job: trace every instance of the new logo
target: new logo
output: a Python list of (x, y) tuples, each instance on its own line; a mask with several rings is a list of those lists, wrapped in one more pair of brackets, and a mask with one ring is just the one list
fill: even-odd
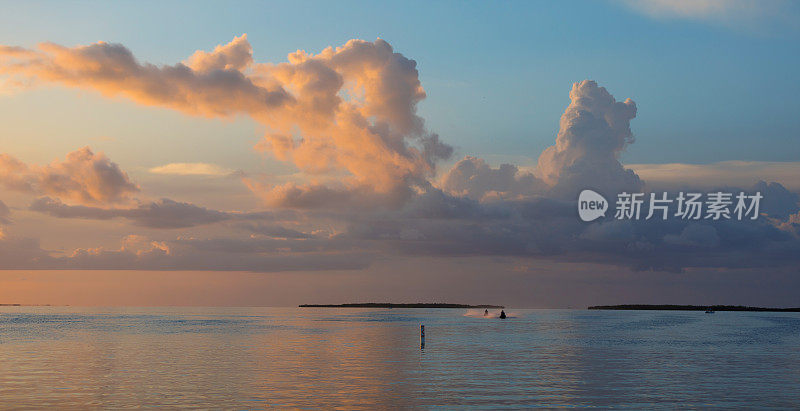
[(608, 201), (600, 194), (591, 190), (586, 189), (579, 194), (578, 203), (578, 209), (579, 217), (585, 222), (590, 222), (600, 217), (604, 217), (607, 209), (608, 209)]

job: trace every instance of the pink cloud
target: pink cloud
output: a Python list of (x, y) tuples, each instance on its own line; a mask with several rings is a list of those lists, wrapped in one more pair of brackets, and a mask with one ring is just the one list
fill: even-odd
[(139, 62), (129, 50), (121, 45), (102, 42), (70, 48), (50, 43), (39, 44), (38, 49), (0, 48), (0, 73), (30, 82), (49, 82), (98, 91), (106, 96), (123, 96), (141, 104), (167, 107), (194, 115), (217, 117), (245, 114), (266, 126), (267, 132), (258, 149), (273, 153), (277, 158), (291, 162), (306, 174), (333, 176), (345, 190), (368, 191), (394, 199), (400, 191), (410, 192), (414, 186), (433, 176), (436, 160), (450, 156), (452, 149), (426, 130), (423, 119), (416, 114), (417, 104), (426, 96), (419, 80), (415, 62), (394, 51), (387, 41), (379, 39), (373, 42), (353, 40), (338, 48), (330, 47), (315, 55), (300, 51), (290, 54), (285, 64), (255, 64), (252, 59), (252, 48), (244, 35), (209, 52), (199, 51), (180, 64), (160, 66)]
[(67, 154), (65, 161), (55, 161), (45, 166), (28, 165), (7, 154), (0, 154), (0, 184), (8, 189), (40, 195), (44, 194), (84, 204), (113, 203), (124, 201), (139, 189), (119, 167), (102, 153), (94, 153), (88, 146)]

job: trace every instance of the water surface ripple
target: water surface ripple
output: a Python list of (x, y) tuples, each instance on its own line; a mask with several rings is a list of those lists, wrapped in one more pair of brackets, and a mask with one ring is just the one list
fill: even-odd
[[(565, 310), (513, 310), (515, 317), (505, 320), (465, 317), (465, 310), (277, 308), (128, 308), (0, 307), (0, 408), (100, 408), (167, 407), (248, 409), (317, 407), (350, 409), (443, 408), (618, 407), (637, 409), (659, 407), (747, 407), (800, 408), (800, 313), (605, 311)], [(426, 324), (426, 349), (419, 348), (419, 324)]]

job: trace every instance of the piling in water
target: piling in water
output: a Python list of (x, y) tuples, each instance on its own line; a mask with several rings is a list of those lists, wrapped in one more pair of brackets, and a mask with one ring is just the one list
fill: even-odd
[(424, 325), (420, 325), (420, 347), (422, 350), (425, 346), (425, 327)]

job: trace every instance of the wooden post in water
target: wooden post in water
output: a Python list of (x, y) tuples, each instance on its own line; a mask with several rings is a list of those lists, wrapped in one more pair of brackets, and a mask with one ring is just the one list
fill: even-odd
[(425, 345), (425, 327), (424, 325), (420, 325), (420, 348), (423, 349), (424, 349)]

